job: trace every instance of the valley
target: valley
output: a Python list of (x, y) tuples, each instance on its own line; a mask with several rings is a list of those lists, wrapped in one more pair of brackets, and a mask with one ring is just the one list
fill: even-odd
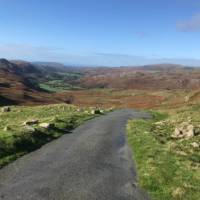
[(81, 67), (65, 66), (61, 64), (40, 62), (32, 63), (23, 61), (0, 59), (0, 105), (2, 109), (0, 116), (0, 168), (20, 157), (37, 149), (49, 142), (71, 132), (75, 128), (89, 119), (100, 116), (114, 110), (133, 109), (144, 110), (153, 117), (147, 120), (141, 119), (132, 119), (127, 122), (127, 139), (134, 154), (139, 178), (138, 185), (147, 191), (153, 199), (176, 200), (180, 199), (195, 200), (199, 197), (199, 184), (200, 176), (199, 172), (200, 162), (199, 144), (200, 140), (199, 128), (200, 120), (199, 116), (200, 108), (200, 69), (186, 66), (167, 64), (127, 67)]
[(78, 67), (66, 66), (56, 63), (31, 63), (23, 61), (9, 61), (1, 58), (0, 63), (0, 105), (12, 104), (21, 105), (33, 105), (68, 102), (73, 100), (73, 104), (84, 106), (116, 107), (121, 108), (125, 107), (132, 108), (154, 108), (168, 105), (172, 107), (182, 106), (184, 104), (188, 104), (198, 102), (200, 95), (200, 69), (198, 68), (167, 64), (142, 66), (140, 67), (121, 67), (117, 68), (99, 67)]

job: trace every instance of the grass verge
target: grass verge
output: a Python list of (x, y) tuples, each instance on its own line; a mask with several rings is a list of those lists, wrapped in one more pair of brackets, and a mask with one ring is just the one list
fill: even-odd
[[(193, 112), (188, 112), (188, 110), (183, 110), (172, 117), (170, 115), (153, 112), (153, 119), (149, 120), (130, 120), (127, 126), (128, 133), (128, 140), (130, 145), (133, 150), (138, 173), (139, 185), (149, 193), (153, 200), (194, 200), (199, 199), (200, 195), (200, 154), (199, 149), (192, 149), (191, 143), (195, 141), (198, 143), (200, 142), (200, 135), (187, 139), (175, 139), (171, 137), (175, 127), (180, 120), (184, 121), (188, 117), (188, 113), (196, 114)], [(192, 111), (193, 107), (189, 109)]]
[[(46, 143), (63, 135), (64, 134), (70, 133), (70, 131), (85, 121), (94, 117), (98, 115), (91, 112), (93, 110), (90, 108), (84, 109), (80, 109), (74, 106), (69, 105), (65, 104), (59, 104), (57, 105), (36, 106), (32, 107), (18, 107), (12, 106), (10, 112), (1, 112), (0, 115), (0, 168), (21, 156), (39, 148)], [(40, 125), (45, 123), (49, 125), (49, 127), (44, 127)], [(35, 121), (32, 125), (25, 125), (25, 123), (31, 123)]]

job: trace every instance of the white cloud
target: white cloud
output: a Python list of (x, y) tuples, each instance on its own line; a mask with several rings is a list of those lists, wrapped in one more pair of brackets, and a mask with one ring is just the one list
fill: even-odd
[(65, 50), (54, 47), (35, 46), (19, 44), (0, 44), (0, 58), (13, 59), (20, 59), (30, 61), (40, 61), (59, 62), (71, 65), (100, 66), (133, 66), (150, 64), (167, 63), (181, 64), (185, 65), (194, 66), (200, 66), (200, 60), (196, 59), (174, 58), (160, 58), (157, 56), (147, 57), (134, 55), (122, 54), (101, 53), (81, 54), (74, 54), (65, 52)]
[(19, 44), (10, 43), (6, 44), (0, 44), (0, 57), (4, 57), (10, 59), (21, 59), (36, 60), (40, 58), (42, 59), (46, 59), (57, 54), (56, 52), (59, 51), (57, 48), (41, 46), (33, 46), (25, 44)]
[(193, 18), (190, 19), (185, 21), (179, 22), (177, 23), (177, 27), (180, 31), (189, 32), (193, 32), (200, 31), (200, 13), (198, 14), (197, 14), (191, 17)]

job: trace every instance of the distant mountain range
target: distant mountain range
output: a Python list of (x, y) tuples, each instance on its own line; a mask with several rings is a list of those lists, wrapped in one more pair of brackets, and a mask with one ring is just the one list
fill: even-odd
[(74, 67), (52, 62), (29, 62), (18, 60), (12, 60), (0, 59), (0, 105), (9, 104), (43, 103), (55, 102), (65, 101), (65, 95), (50, 93), (43, 88), (40, 84), (47, 83), (51, 86), (55, 86), (52, 84), (56, 84), (56, 87), (63, 88), (71, 87), (84, 89), (99, 88), (130, 89), (139, 89), (143, 90), (150, 89), (154, 90), (165, 89), (196, 89), (200, 88), (200, 68), (196, 68), (188, 66), (169, 64), (160, 64), (140, 66), (133, 66), (135, 67), (128, 66), (113, 68), (115, 67)]

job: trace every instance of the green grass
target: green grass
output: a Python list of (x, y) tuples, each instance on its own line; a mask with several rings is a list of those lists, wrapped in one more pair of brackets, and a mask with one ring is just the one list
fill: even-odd
[[(195, 141), (200, 143), (200, 136), (195, 136), (195, 138), (179, 140), (175, 140), (170, 137), (176, 125), (177, 121), (173, 122), (174, 118), (180, 121), (180, 115), (173, 116), (173, 120), (166, 114), (160, 114), (153, 111), (153, 119), (149, 120), (136, 120), (130, 121), (127, 127), (128, 133), (128, 141), (133, 150), (138, 172), (139, 185), (149, 193), (153, 200), (197, 200), (200, 196), (200, 159), (199, 161), (200, 154), (199, 150), (195, 150), (191, 148), (191, 142)], [(181, 116), (188, 117), (188, 111), (182, 111)], [(183, 121), (186, 118), (182, 118)]]
[(82, 89), (79, 87), (77, 87), (67, 83), (63, 80), (53, 80), (49, 81), (42, 83), (39, 84), (40, 88), (41, 88), (47, 91), (52, 92), (61, 92), (65, 90), (73, 90)]
[(50, 75), (47, 76), (45, 80), (41, 81), (40, 80), (39, 86), (40, 88), (50, 92), (61, 92), (65, 90), (72, 90), (83, 89), (80, 87), (75, 85), (74, 82), (82, 77), (82, 74), (77, 72), (78, 73), (72, 72), (70, 73), (54, 73)]
[[(0, 168), (5, 165), (9, 163), (17, 158), (38, 148), (39, 148), (46, 143), (63, 135), (64, 134), (70, 133), (70, 131), (85, 121), (97, 115), (91, 114), (91, 108), (77, 110), (78, 108), (74, 106), (65, 104), (60, 104), (56, 105), (37, 106), (31, 107), (19, 107), (11, 106), (11, 112), (4, 112), (0, 113)], [(35, 129), (34, 131), (28, 130), (23, 124), (24, 122), (30, 120), (39, 120), (39, 123), (50, 123), (54, 124), (54, 127), (49, 129), (42, 128), (37, 124), (30, 126)]]

